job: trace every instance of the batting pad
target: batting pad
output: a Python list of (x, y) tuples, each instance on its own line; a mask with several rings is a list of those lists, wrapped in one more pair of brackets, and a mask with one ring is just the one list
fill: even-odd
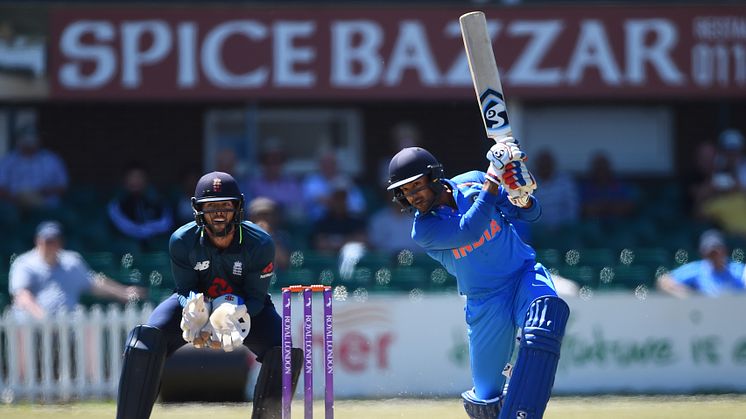
[(539, 298), (531, 302), (523, 329), (518, 355), (509, 384), (506, 397), (499, 419), (518, 419), (542, 418), (550, 396), (559, 359), (561, 343), (570, 312), (568, 305), (562, 300), (554, 295)]
[(161, 330), (157, 328), (144, 325), (137, 325), (128, 336), (124, 354), (124, 359), (118, 392), (117, 405), (117, 419), (141, 419), (149, 417), (157, 396), (166, 356), (167, 346), (166, 340)]

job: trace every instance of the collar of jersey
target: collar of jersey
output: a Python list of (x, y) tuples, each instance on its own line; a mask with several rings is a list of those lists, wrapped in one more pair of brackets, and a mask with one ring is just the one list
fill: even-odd
[[(238, 247), (243, 243), (243, 235), (242, 222), (236, 226), (238, 233), (238, 240), (236, 240), (236, 235), (234, 234), (233, 238), (230, 245), (226, 250), (231, 248)], [(200, 243), (202, 246), (209, 245), (215, 247), (213, 243), (210, 240), (206, 240), (206, 236), (205, 231), (206, 227), (202, 226), (200, 229)], [(238, 243), (235, 242), (238, 241)]]
[[(431, 209), (427, 214), (440, 215), (450, 216), (454, 214), (454, 210), (451, 206), (445, 204), (441, 204)], [(442, 179), (441, 181), (451, 188), (454, 200), (458, 205), (459, 199), (459, 195), (463, 195), (457, 185), (449, 179)], [(425, 215), (417, 211), (415, 215), (416, 217), (420, 217)], [(459, 210), (458, 208), (455, 211), (457, 214)]]

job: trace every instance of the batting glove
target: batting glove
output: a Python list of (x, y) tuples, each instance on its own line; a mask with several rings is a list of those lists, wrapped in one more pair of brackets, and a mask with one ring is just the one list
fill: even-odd
[(245, 305), (240, 297), (232, 294), (226, 294), (213, 300), (213, 311), (209, 318), (209, 321), (213, 329), (213, 334), (217, 340), (221, 343), (224, 351), (230, 352), (242, 344), (244, 339), (248, 336), (251, 322)]
[(503, 171), (508, 163), (515, 161), (521, 161), (526, 159), (526, 155), (514, 141), (501, 142), (501, 141), (492, 146), (486, 155), (486, 157), (497, 172), (499, 173)]
[(512, 204), (523, 208), (527, 205), (531, 195), (537, 186), (534, 178), (523, 161), (516, 161), (508, 164), (502, 174), (502, 182)]

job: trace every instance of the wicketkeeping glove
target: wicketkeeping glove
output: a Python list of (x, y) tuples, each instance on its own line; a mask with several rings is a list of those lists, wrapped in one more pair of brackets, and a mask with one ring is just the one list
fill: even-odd
[(209, 306), (205, 301), (202, 293), (198, 293), (190, 292), (187, 302), (182, 311), (182, 319), (180, 324), (183, 339), (187, 342), (193, 342), (195, 338), (199, 337), (202, 329), (207, 323), (209, 318)]
[(233, 351), (236, 347), (240, 346), (249, 333), (251, 320), (246, 308), (241, 298), (232, 294), (226, 294), (213, 300), (213, 309), (212, 313), (209, 317), (209, 322), (213, 329), (213, 335), (222, 345), (224, 351), (229, 352)]

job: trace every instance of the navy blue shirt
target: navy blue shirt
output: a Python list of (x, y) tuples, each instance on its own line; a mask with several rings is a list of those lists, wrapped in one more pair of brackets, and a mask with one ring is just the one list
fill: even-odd
[(244, 220), (236, 230), (232, 241), (227, 249), (218, 249), (208, 237), (204, 227), (198, 227), (195, 222), (188, 223), (176, 230), (170, 238), (169, 247), (172, 269), (176, 287), (175, 291), (181, 296), (180, 301), (183, 306), (190, 291), (203, 294), (207, 297), (215, 298), (225, 294), (233, 294), (243, 298), (249, 314), (253, 316), (259, 313), (264, 306), (270, 282), (273, 276), (275, 247), (270, 235), (256, 225)]

